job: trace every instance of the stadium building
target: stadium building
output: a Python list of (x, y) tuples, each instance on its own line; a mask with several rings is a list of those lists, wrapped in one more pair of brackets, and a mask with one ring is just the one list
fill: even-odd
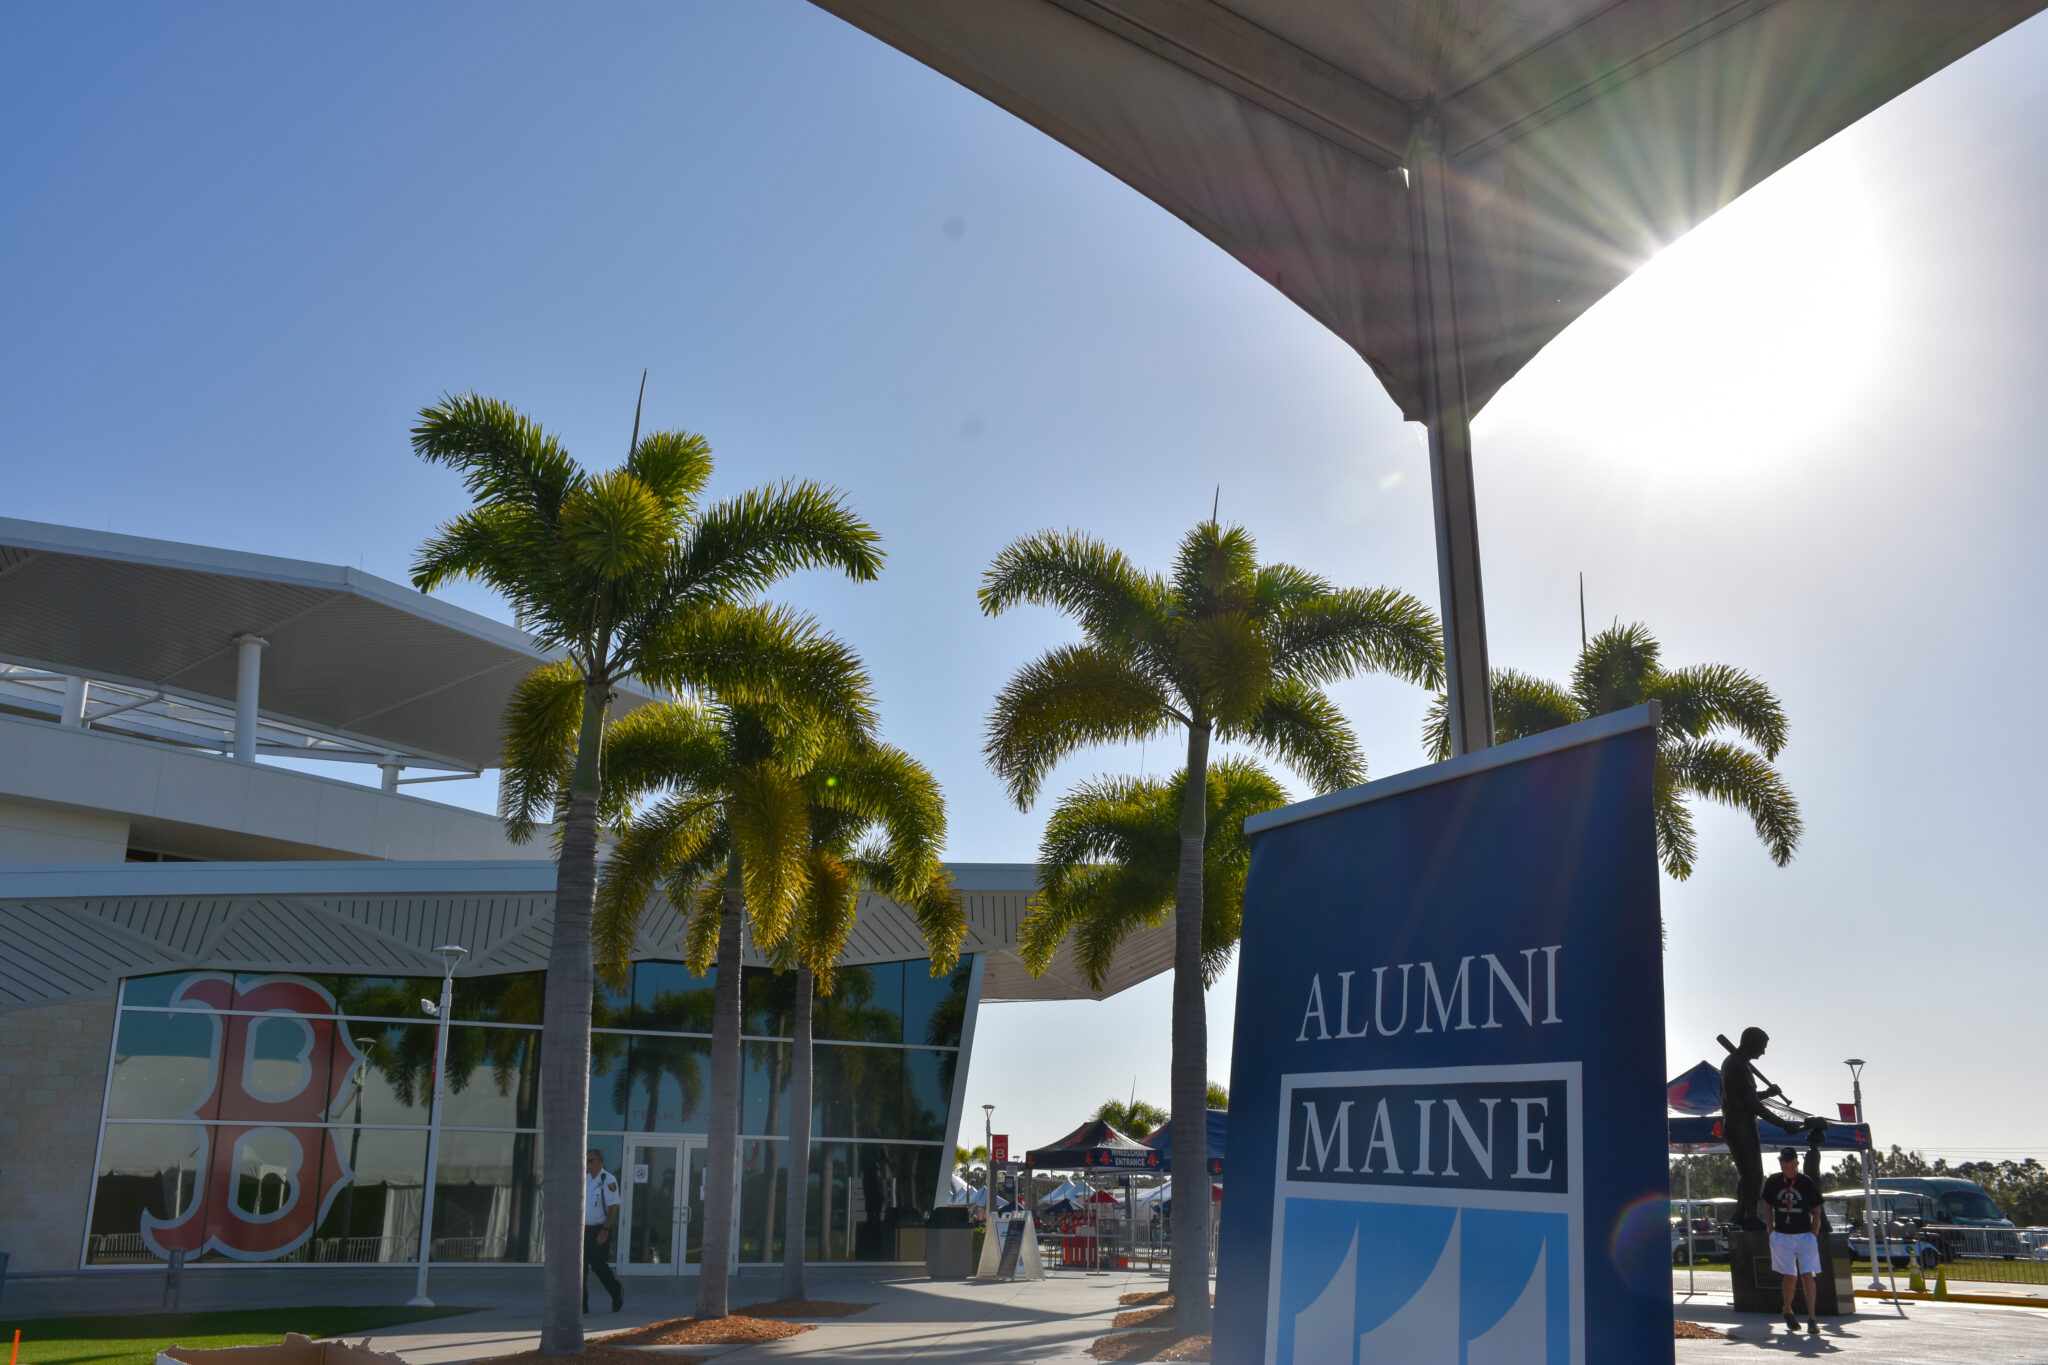
[[(546, 657), (521, 630), (351, 569), (0, 518), (0, 1243), (13, 1275), (78, 1279), (160, 1271), (178, 1250), (197, 1273), (354, 1267), (396, 1291), (412, 1282), (425, 1224), (434, 1266), (531, 1265), (542, 1253), (538, 1067), (554, 876), (545, 841), (514, 845), (493, 816), (433, 801), (436, 783), (496, 767), (501, 715), (516, 682)], [(922, 1260), (924, 1214), (947, 1194), (979, 1009), (986, 1001), (1100, 998), (1170, 966), (1171, 925), (1129, 942), (1105, 991), (1090, 991), (1063, 956), (1042, 979), (1027, 976), (1016, 954), (1016, 928), (1034, 884), (1030, 864), (954, 864), (971, 923), (959, 970), (935, 980), (912, 917), (879, 897), (864, 903), (833, 997), (817, 1004), (808, 1258), (817, 1262)], [(624, 1271), (659, 1277), (693, 1273), (701, 1254), (711, 982), (682, 966), (677, 914), (663, 902), (646, 914), (628, 987), (597, 998), (589, 1130), (623, 1180)], [(744, 970), (744, 1060), (735, 1245), (741, 1263), (780, 1260), (791, 980), (751, 958)], [(459, 945), (439, 1123), (431, 1102), (445, 944)]]

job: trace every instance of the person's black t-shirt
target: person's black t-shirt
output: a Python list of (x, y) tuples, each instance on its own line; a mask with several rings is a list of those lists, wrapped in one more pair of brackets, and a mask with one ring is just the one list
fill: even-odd
[(1774, 1174), (1765, 1183), (1762, 1197), (1773, 1210), (1773, 1230), (1780, 1233), (1795, 1234), (1814, 1232), (1813, 1211), (1822, 1207), (1822, 1195), (1812, 1179), (1801, 1172), (1788, 1182), (1782, 1174)]

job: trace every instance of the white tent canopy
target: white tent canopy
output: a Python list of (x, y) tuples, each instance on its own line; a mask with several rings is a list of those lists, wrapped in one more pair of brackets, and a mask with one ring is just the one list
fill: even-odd
[(1468, 419), (1550, 339), (1663, 246), (1776, 170), (1914, 84), (2036, 12), (2047, 0), (980, 0), (819, 0), (815, 2), (1028, 121), (1170, 210), (1259, 274), (1358, 351), (1408, 418), (1429, 423), (1455, 751), (1487, 746), (1491, 729)]

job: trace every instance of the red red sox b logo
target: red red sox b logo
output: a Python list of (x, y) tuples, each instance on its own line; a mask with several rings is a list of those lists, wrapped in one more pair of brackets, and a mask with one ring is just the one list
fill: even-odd
[(173, 1220), (143, 1214), (141, 1232), (146, 1243), (161, 1257), (181, 1248), (196, 1259), (210, 1250), (237, 1260), (272, 1260), (305, 1244), (340, 1189), (354, 1178), (332, 1129), (322, 1127), (337, 1099), (359, 1083), (364, 1058), (348, 1035), (328, 993), (303, 977), (280, 976), (262, 979), (236, 996), (229, 975), (201, 974), (184, 981), (172, 998), (172, 1008), (212, 1011), (214, 1032), (207, 1089), (189, 1113), (224, 1121), (205, 1127), (193, 1202)]

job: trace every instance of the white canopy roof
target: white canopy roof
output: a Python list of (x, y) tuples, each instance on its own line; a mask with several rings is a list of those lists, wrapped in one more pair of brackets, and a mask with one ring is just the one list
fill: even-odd
[[(237, 635), (263, 638), (260, 696), (263, 717), (471, 772), (499, 766), (504, 709), (519, 681), (547, 657), (523, 631), (357, 569), (0, 517), (0, 659), (232, 707), (236, 691)], [(643, 692), (622, 691), (620, 710), (647, 700)]]
[(815, 0), (819, 4), (1028, 121), (1183, 218), (1356, 348), (1410, 420), (1423, 420), (1426, 387), (1417, 333), (1419, 271), (1408, 173), (1423, 135), (1441, 146), (1455, 323), (1470, 410), (1476, 411), (1549, 340), (1656, 251), (1765, 177), (1886, 101), (2039, 10), (2043, 0), (972, 0)]

